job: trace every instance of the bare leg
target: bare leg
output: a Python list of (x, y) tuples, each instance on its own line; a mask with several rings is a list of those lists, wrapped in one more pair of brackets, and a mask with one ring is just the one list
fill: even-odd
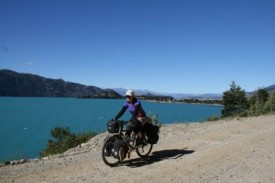
[(143, 139), (143, 136), (141, 131), (137, 133), (137, 136), (140, 138), (138, 139)]

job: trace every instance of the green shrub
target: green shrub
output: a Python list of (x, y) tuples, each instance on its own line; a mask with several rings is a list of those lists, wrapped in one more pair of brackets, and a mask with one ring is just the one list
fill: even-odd
[(262, 103), (258, 101), (256, 101), (255, 104), (250, 106), (248, 112), (250, 116), (258, 116), (262, 114), (264, 114), (264, 103)]
[(264, 105), (263, 110), (265, 113), (270, 113), (275, 111), (275, 93), (273, 93), (273, 94), (269, 96), (268, 100), (266, 101)]
[(161, 122), (159, 120), (159, 116), (156, 114), (149, 114), (148, 116), (151, 120), (152, 124), (157, 125), (160, 127), (161, 127)]
[(257, 90), (257, 91), (254, 95), (250, 97), (249, 102), (250, 106), (248, 112), (249, 115), (252, 116), (257, 116), (275, 111), (275, 94), (271, 95), (269, 95), (267, 91), (261, 88)]
[(51, 130), (51, 136), (56, 139), (54, 140), (48, 140), (48, 143), (46, 149), (43, 149), (40, 153), (40, 157), (43, 157), (56, 154), (62, 153), (71, 148), (78, 146), (79, 144), (87, 142), (90, 139), (96, 135), (96, 133), (91, 132), (76, 134), (71, 132), (68, 127), (55, 127), (55, 128)]

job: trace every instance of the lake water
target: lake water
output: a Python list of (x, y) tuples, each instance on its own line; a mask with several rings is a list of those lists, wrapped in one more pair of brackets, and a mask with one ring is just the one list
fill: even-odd
[[(0, 161), (24, 158), (33, 158), (38, 157), (41, 150), (46, 147), (48, 139), (51, 139), (50, 130), (56, 126), (69, 127), (72, 132), (82, 132), (89, 131), (102, 132), (106, 131), (106, 122), (110, 119), (114, 118), (121, 108), (125, 100), (99, 99), (87, 99), (65, 98), (41, 98), (9, 97), (0, 97)], [(222, 106), (218, 106), (191, 104), (158, 103), (142, 101), (143, 108), (147, 114), (155, 114), (159, 116), (159, 121), (164, 124), (205, 121), (211, 115), (220, 116), (222, 108)], [(130, 118), (130, 116), (127, 111), (121, 119), (126, 120)]]

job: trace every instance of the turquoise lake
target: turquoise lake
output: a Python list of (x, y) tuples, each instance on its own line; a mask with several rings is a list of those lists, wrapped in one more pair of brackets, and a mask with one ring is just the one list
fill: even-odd
[[(46, 147), (48, 139), (51, 139), (50, 130), (56, 126), (69, 127), (72, 132), (82, 132), (89, 131), (102, 132), (106, 131), (106, 122), (115, 117), (120, 110), (125, 100), (101, 99), (87, 99), (65, 98), (48, 98), (4, 97), (0, 97), (0, 122), (1, 126), (0, 131), (0, 161), (4, 161), (25, 158), (35, 158), (39, 156), (39, 152)], [(159, 116), (159, 121), (163, 124), (180, 123), (204, 121), (211, 115), (220, 116), (223, 107), (221, 106), (190, 104), (164, 103), (159, 103), (142, 101), (143, 108), (147, 114), (155, 114)], [(121, 119), (126, 120), (131, 117), (127, 111)]]

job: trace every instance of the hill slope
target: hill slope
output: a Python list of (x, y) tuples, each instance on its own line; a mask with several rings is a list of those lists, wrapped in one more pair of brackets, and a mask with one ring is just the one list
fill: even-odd
[(153, 147), (153, 151), (147, 160), (140, 159), (133, 151), (131, 158), (125, 160), (119, 167), (111, 168), (104, 164), (101, 158), (101, 148), (107, 133), (100, 134), (81, 147), (71, 149), (63, 154), (52, 157), (42, 160), (36, 160), (24, 164), (10, 165), (0, 167), (0, 179), (2, 183), (11, 182), (58, 182), (62, 183), (73, 182), (159, 182), (206, 182), (210, 183), (223, 182), (275, 182), (275, 176), (274, 172), (275, 166), (275, 134), (275, 115), (264, 116), (249, 118), (233, 119), (225, 121), (199, 123), (166, 125), (161, 128), (159, 143)]
[(265, 88), (265, 90), (271, 93), (275, 93), (275, 84), (270, 86), (269, 86)]
[(111, 89), (105, 90), (99, 88), (94, 86), (87, 86), (75, 83), (70, 82), (66, 82), (61, 79), (51, 79), (31, 74), (19, 73), (9, 70), (0, 70), (0, 96), (16, 96), (39, 97), (79, 97), (102, 98), (120, 98), (121, 96), (117, 93)]

